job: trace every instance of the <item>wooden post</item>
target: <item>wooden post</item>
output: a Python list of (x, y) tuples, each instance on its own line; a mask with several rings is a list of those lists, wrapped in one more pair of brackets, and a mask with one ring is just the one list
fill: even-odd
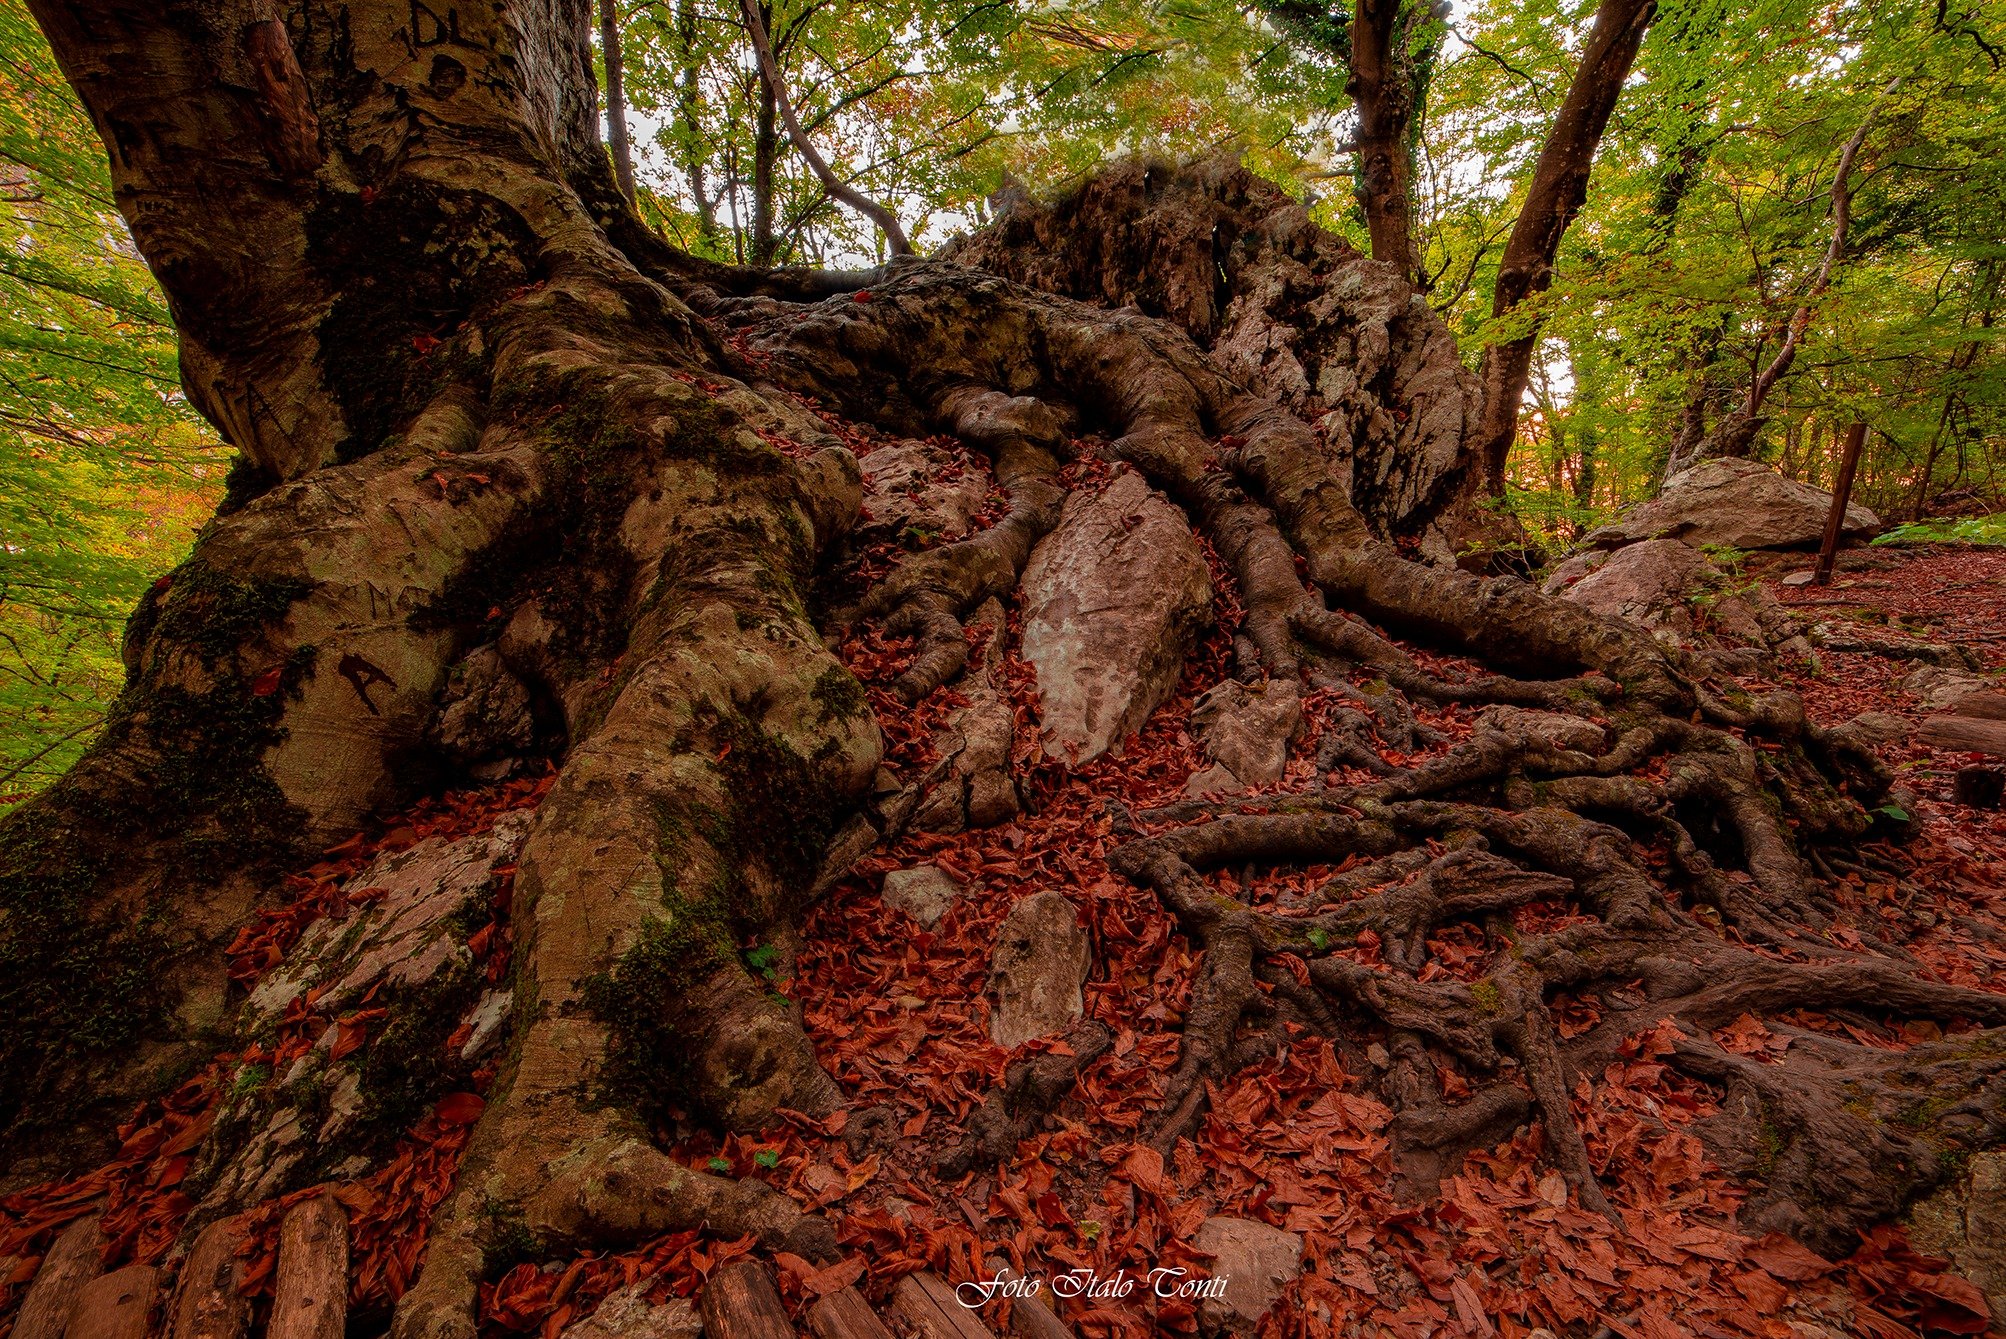
[(854, 1287), (846, 1287), (816, 1301), (807, 1311), (809, 1328), (817, 1339), (893, 1339), (891, 1332), (870, 1309), (863, 1297)]
[(242, 1238), (241, 1225), (237, 1219), (224, 1219), (207, 1225), (197, 1237), (181, 1272), (178, 1292), (171, 1314), (170, 1339), (242, 1339), (249, 1331), (251, 1302), (241, 1292), (243, 1269), (236, 1252)]
[(54, 1240), (23, 1300), (12, 1333), (12, 1339), (61, 1339), (78, 1295), (89, 1282), (103, 1272), (102, 1259), (105, 1245), (96, 1213), (71, 1224)]
[(348, 1222), (340, 1204), (327, 1195), (300, 1202), (287, 1213), (281, 1225), (273, 1308), (267, 1334), (269, 1339), (344, 1339), (348, 1282)]
[(895, 1314), (923, 1339), (994, 1339), (994, 1333), (976, 1317), (976, 1313), (962, 1306), (953, 1287), (936, 1275), (923, 1272), (902, 1277), (894, 1288), (891, 1305)]
[(131, 1265), (92, 1280), (77, 1296), (66, 1331), (66, 1339), (148, 1339), (150, 1317), (158, 1296), (158, 1271), (151, 1265)]
[(700, 1296), (700, 1307), (706, 1339), (796, 1339), (796, 1332), (765, 1267), (754, 1260), (739, 1260), (725, 1266), (711, 1277)]
[(1829, 585), (1859, 459), (1867, 430), (1865, 422), (1855, 422), (1848, 428), (1833, 494), (1833, 499), (1824, 530), (1818, 561), (1813, 578), (1813, 585)]

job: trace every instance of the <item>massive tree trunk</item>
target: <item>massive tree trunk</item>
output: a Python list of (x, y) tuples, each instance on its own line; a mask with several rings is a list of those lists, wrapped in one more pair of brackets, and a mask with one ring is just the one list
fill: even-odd
[[(1122, 167), (1056, 204), (1018, 207), (955, 255), (849, 276), (723, 268), (673, 253), (624, 210), (596, 136), (587, 0), (307, 4), (285, 25), (253, 5), (36, 0), (36, 12), (109, 146), (120, 205), (175, 307), (190, 393), (249, 462), (249, 483), (133, 619), (130, 683), (113, 726), (77, 769), (0, 832), (0, 1061), (16, 1179), (86, 1159), (112, 1108), (167, 1084), (239, 1022), (221, 951), (289, 864), (452, 773), (439, 725), (479, 682), (532, 703), (537, 750), (558, 767), (514, 868), (513, 1034), (396, 1330), (407, 1339), (473, 1335), (478, 1284), (507, 1263), (698, 1225), (816, 1261), (834, 1249), (828, 1225), (771, 1185), (693, 1170), (656, 1146), (662, 1109), (724, 1131), (845, 1106), (795, 1011), (750, 971), (742, 945), (787, 943), (806, 908), (857, 853), (925, 821), (996, 822), (1020, 800), (939, 791), (942, 771), (880, 771), (899, 702), (947, 709), (986, 691), (981, 629), (1023, 651), (1008, 610), (1039, 541), (1116, 465), (1211, 545), (1233, 651), (1189, 670), (1209, 686), (1235, 654), (1244, 692), (1264, 683), (1320, 732), (1288, 795), (1228, 793), (1138, 812), (1107, 803), (1085, 853), (1159, 900), (1201, 958), (1178, 1065), (1149, 1135), (1169, 1149), (1269, 1030), (1385, 1029), (1397, 1157), (1420, 1190), (1454, 1158), (1534, 1121), (1582, 1205), (1607, 1208), (1567, 1096), (1640, 1032), (1730, 1099), (1716, 1129), (1723, 1156), (1767, 1150), (1745, 1220), (1834, 1246), (1999, 1132), (1996, 1031), (1896, 1053), (1809, 1037), (1773, 1066), (1723, 1051), (1711, 1031), (1741, 1015), (1851, 1004), (1905, 1016), (2006, 1023), (2003, 997), (1934, 983), (1877, 944), (1824, 938), (1836, 906), (1804, 854), (1858, 841), (1889, 780), (1852, 739), (1625, 624), (1454, 567), (1448, 530), (1474, 480), (1473, 389), (1443, 328), (1394, 271), (1317, 232), (1298, 207), (1229, 164)], [(877, 431), (948, 438), (991, 499), (965, 538), (850, 549), (862, 488), (853, 446)], [(1254, 906), (1211, 872), (1350, 862), (1302, 916)], [(1426, 972), (1431, 932), (1466, 924), (1496, 941), (1474, 980)], [(866, 694), (830, 643), (888, 637), (891, 692)], [(1556, 995), (1600, 991), (1609, 1003), (1596, 1027), (1563, 1039), (1551, 1021)], [(1487, 707), (1456, 743), (1415, 716)], [(220, 1119), (203, 1158), (228, 1160), (244, 1127)], [(1462, 1070), (1479, 1095), (1450, 1108), (1435, 1075)], [(218, 1181), (204, 1212), (252, 1207)], [(1477, 663), (1415, 655), (1380, 629)], [(318, 994), (279, 1002), (311, 1022)], [(1032, 767), (1032, 740), (997, 763)], [(1074, 769), (1051, 747), (1040, 775)]]

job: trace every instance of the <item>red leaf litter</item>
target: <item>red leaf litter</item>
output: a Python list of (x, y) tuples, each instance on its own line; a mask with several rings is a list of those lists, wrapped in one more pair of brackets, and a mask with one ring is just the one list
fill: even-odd
[[(798, 1119), (761, 1137), (689, 1138), (674, 1150), (691, 1165), (763, 1177), (832, 1219), (874, 1296), (902, 1273), (929, 1267), (956, 1281), (991, 1277), (993, 1257), (1046, 1281), (1073, 1269), (1142, 1280), (1126, 1297), (1061, 1300), (1061, 1315), (1087, 1337), (1196, 1333), (1191, 1302), (1152, 1296), (1151, 1269), (1209, 1270), (1188, 1242), (1207, 1215), (1251, 1217), (1303, 1235), (1304, 1271), (1263, 1324), (1262, 1335), (1525, 1336), (1542, 1327), (1564, 1335), (1757, 1336), (1972, 1334), (1988, 1328), (1983, 1296), (1888, 1226), (1875, 1230), (1846, 1261), (1825, 1261), (1780, 1235), (1754, 1239), (1735, 1230), (1743, 1192), (1708, 1160), (1692, 1125), (1715, 1109), (1717, 1093), (1660, 1063), (1668, 1042), (1652, 1033), (1575, 1092), (1575, 1114), (1623, 1227), (1580, 1209), (1541, 1152), (1537, 1130), (1470, 1157), (1432, 1200), (1394, 1196), (1387, 1110), (1326, 1039), (1300, 1033), (1287, 1053), (1216, 1088), (1200, 1135), (1165, 1160), (1138, 1142), (1158, 1115), (1194, 973), (1194, 955), (1156, 900), (1108, 871), (1108, 797), (1136, 812), (1175, 799), (1201, 761), (1187, 726), (1194, 696), (1225, 673), (1240, 609), (1215, 561), (1216, 626), (1190, 659), (1181, 685), (1124, 753), (1070, 773), (1037, 753), (1034, 675), (1017, 657), (1013, 610), (1004, 672), (1019, 723), (1018, 772), (1031, 804), (1013, 824), (954, 836), (915, 834), (869, 856), (809, 917), (789, 993), (851, 1106), (825, 1123)], [(1003, 1167), (944, 1183), (930, 1169), (1011, 1057), (987, 1036), (987, 954), (1014, 899), (1050, 887), (1079, 905), (1096, 954), (1086, 1010), (1115, 1030), (1113, 1051), (1089, 1067), (1053, 1131), (1025, 1140)], [(1855, 880), (1844, 887), (1858, 925), (1900, 919), (1927, 965), (1946, 979), (2000, 989), (2004, 952), (1966, 926), (2000, 914), (2006, 823), (1946, 803), (1949, 760), (1908, 744), (1898, 754), (1919, 792), (1923, 835), (1899, 853), (1912, 867), (1902, 900)], [(2006, 600), (1957, 597), (1975, 578), (1970, 553), (1905, 557), (1886, 579), (1909, 619), (1934, 611), (1995, 665), (2006, 630)], [(928, 743), (955, 704), (945, 688), (909, 709), (882, 691), (903, 668), (911, 647), (865, 633), (839, 649), (866, 684), (898, 770), (931, 757)], [(1826, 653), (1821, 677), (1794, 679), (1825, 724), (1871, 710), (1918, 714), (1898, 682), (1914, 665)], [(878, 898), (883, 873), (922, 861), (943, 867), (965, 883), (964, 896), (934, 931), (922, 931)], [(903, 1138), (895, 1147), (853, 1157), (843, 1136), (856, 1111), (886, 1106)], [(1262, 874), (1242, 894), (1280, 910), (1333, 872), (1319, 867)], [(1482, 944), (1447, 932), (1430, 946), (1442, 971), (1475, 977)], [(1307, 695), (1308, 739), (1278, 790), (1303, 785), (1330, 695)], [(1751, 1018), (1724, 1030), (1723, 1040), (1746, 1054), (1772, 1052), (1780, 1041)], [(816, 1276), (782, 1258), (778, 1273), (791, 1302), (810, 1299)], [(1561, 1028), (1576, 1035), (1600, 1017), (1593, 1003), (1558, 1000)], [(1423, 713), (1451, 739), (1469, 732), (1468, 711)], [(1553, 928), (1567, 908), (1528, 907), (1522, 929)], [(1455, 677), (1476, 672), (1466, 661), (1423, 655), (1431, 671)], [(1980, 574), (2006, 589), (2006, 558), (1988, 556)], [(1890, 1034), (1874, 1041), (1896, 1047), (1924, 1037)], [(1370, 963), (1377, 945), (1362, 942), (1350, 954)]]
[[(309, 1011), (303, 998), (291, 1002), (272, 1042), (218, 1055), (200, 1074), (160, 1100), (146, 1104), (118, 1129), (119, 1147), (110, 1162), (73, 1179), (33, 1186), (0, 1198), (0, 1261), (11, 1266), (0, 1278), (0, 1339), (10, 1334), (19, 1302), (51, 1242), (65, 1225), (101, 1207), (107, 1269), (140, 1262), (174, 1268), (179, 1262), (166, 1256), (196, 1203), (179, 1189), (227, 1085), (246, 1066), (264, 1065), (276, 1074), (311, 1048), (329, 1021)], [(254, 1208), (245, 1217), (246, 1293), (268, 1303), (282, 1209), (304, 1197), (332, 1192), (351, 1215), (351, 1305), (385, 1312), (407, 1288), (421, 1262), (429, 1214), (450, 1190), (461, 1152), (484, 1103), (476, 1092), (446, 1096), (405, 1136), (385, 1164), (362, 1179), (311, 1187)], [(550, 773), (425, 799), (375, 832), (351, 837), (284, 882), (294, 900), (260, 912), (230, 946), (230, 976), (247, 988), (271, 968), (316, 918), (342, 915), (382, 894), (366, 889), (344, 897), (339, 886), (383, 853), (404, 850), (432, 836), (451, 840), (486, 831), (503, 815), (539, 804), (555, 778)], [(507, 963), (509, 870), (502, 870), (493, 923), (476, 933), (475, 956), (485, 956), (490, 979), (498, 979)], [(379, 1010), (363, 1010), (331, 1025), (343, 1029), (335, 1046), (360, 1045)]]
[[(768, 1181), (832, 1220), (847, 1254), (832, 1265), (771, 1256), (785, 1300), (794, 1309), (854, 1281), (877, 1299), (899, 1275), (927, 1267), (956, 1282), (990, 1277), (996, 1257), (1039, 1280), (1080, 1271), (1141, 1281), (1126, 1294), (1063, 1298), (1057, 1308), (1081, 1336), (1187, 1335), (1198, 1328), (1191, 1300), (1153, 1295), (1151, 1269), (1210, 1270), (1189, 1242), (1201, 1221), (1214, 1213), (1257, 1219), (1303, 1236), (1303, 1270), (1262, 1324), (1263, 1339), (1337, 1335), (1522, 1339), (1541, 1328), (1579, 1339), (1798, 1339), (1978, 1334), (1989, 1328), (1983, 1296), (1888, 1225), (1873, 1230), (1847, 1259), (1828, 1262), (1783, 1236), (1747, 1237), (1735, 1227), (1743, 1192), (1709, 1161), (1693, 1129), (1718, 1095), (1661, 1063), (1670, 1040), (1644, 1032), (1603, 1072), (1576, 1085), (1573, 1110), (1621, 1227), (1579, 1208), (1542, 1154), (1537, 1128), (1471, 1157), (1429, 1198), (1395, 1196), (1387, 1109), (1329, 1040), (1299, 1032), (1285, 1051), (1214, 1088), (1203, 1127), (1165, 1159), (1143, 1144), (1175, 1063), (1196, 957), (1156, 900), (1108, 871), (1108, 798), (1136, 812), (1176, 799), (1201, 760), (1188, 728), (1194, 697), (1226, 672), (1241, 610), (1215, 559), (1215, 627), (1190, 657), (1176, 693), (1121, 755), (1070, 772), (1038, 748), (1035, 677), (1017, 655), (1017, 611), (1003, 629), (1006, 683), (1019, 727), (1014, 768), (1029, 805), (1012, 824), (953, 836), (914, 834), (867, 857), (808, 917), (793, 979), (784, 982), (849, 1104), (826, 1121), (795, 1115), (762, 1135), (690, 1136), (670, 1146), (691, 1167)], [(1054, 887), (1078, 905), (1096, 955), (1086, 1010), (1114, 1030), (1113, 1049), (1086, 1069), (1051, 1130), (1023, 1141), (1002, 1166), (945, 1182), (931, 1168), (1011, 1057), (988, 1039), (986, 977), (995, 930), (1016, 897)], [(1922, 748), (1910, 734), (1888, 753), (1918, 795), (1919, 836), (1887, 853), (1911, 871), (1900, 883), (1842, 882), (1842, 935), (1868, 928), (1901, 940), (1939, 978), (2001, 990), (2006, 951), (1974, 927), (2003, 923), (2006, 818), (1951, 805), (1948, 773), (1966, 760)], [(225, 1077), (254, 1050), (219, 1062), (122, 1128), (118, 1157), (85, 1177), (0, 1199), (0, 1258), (19, 1258), (0, 1301), (6, 1315), (57, 1229), (105, 1199), (109, 1264), (161, 1259), (191, 1206), (175, 1188)], [(473, 1091), (444, 1099), (370, 1176), (332, 1187), (354, 1221), (352, 1304), (381, 1314), (408, 1286), (483, 1099)], [(517, 1266), (481, 1289), (483, 1334), (552, 1338), (619, 1286), (646, 1282), (654, 1299), (685, 1295), (754, 1245), (684, 1231), (622, 1251)], [(1930, 636), (1974, 647), (1996, 668), (2006, 639), (2006, 555), (1953, 550), (1904, 555), (1817, 593), (1771, 589), (1786, 604), (1857, 599)], [(476, 827), (540, 798), (547, 779), (423, 804), (379, 836), (343, 844), (288, 882), (292, 900), (259, 916), (232, 945), (232, 975), (247, 984), (270, 967), (314, 918), (343, 915), (368, 895), (339, 889), (376, 852)], [(864, 681), (898, 772), (923, 767), (959, 699), (947, 688), (908, 708), (886, 690), (911, 658), (911, 644), (863, 630), (837, 649)], [(1913, 665), (1828, 651), (1816, 676), (1801, 666), (1789, 679), (1827, 725), (1873, 709), (1916, 719), (1920, 706), (1898, 686)], [(878, 897), (883, 873), (924, 860), (954, 872), (966, 892), (935, 930), (922, 932)], [(1215, 877), (1221, 887), (1281, 911), (1334, 871), (1326, 867)], [(247, 1292), (267, 1294), (282, 1209), (316, 1187), (259, 1207), (246, 1218)], [(1332, 696), (1306, 694), (1306, 742), (1277, 790), (1305, 785)], [(1430, 945), (1438, 971), (1471, 976), (1483, 969), (1481, 943), (1446, 931)], [(854, 1156), (844, 1138), (851, 1120), (885, 1107), (900, 1138)], [(1803, 1012), (1788, 1021), (1895, 1048), (1930, 1038), (1928, 1025), (1878, 1036)], [(1761, 1058), (1782, 1042), (1753, 1016), (1719, 1030), (1722, 1045)], [(298, 1008), (265, 1059), (296, 1055), (323, 1025)], [(1594, 1001), (1562, 997), (1554, 1005), (1560, 1030), (1576, 1036), (1600, 1017)], [(506, 890), (481, 950), (506, 963)], [(1451, 708), (1423, 715), (1450, 739), (1468, 731), (1468, 712)], [(1569, 909), (1533, 906), (1521, 928), (1552, 928)], [(1421, 657), (1438, 675), (1474, 672), (1453, 658)], [(860, 451), (879, 444), (868, 433), (829, 419)], [(1806, 613), (1857, 617), (1847, 605), (1821, 604)], [(889, 547), (865, 558), (887, 571), (899, 555)], [(1378, 945), (1363, 941), (1347, 952), (1371, 964)]]

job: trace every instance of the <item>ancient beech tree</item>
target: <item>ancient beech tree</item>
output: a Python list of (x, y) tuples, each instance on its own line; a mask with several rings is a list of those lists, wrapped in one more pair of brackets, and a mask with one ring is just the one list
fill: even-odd
[[(1318, 231), (1298, 206), (1231, 164), (1119, 167), (1058, 203), (1021, 206), (950, 254), (855, 276), (715, 267), (665, 247), (625, 207), (596, 128), (588, 0), (306, 0), (281, 18), (261, 0), (31, 0), (109, 152), (121, 210), (174, 307), (188, 392), (246, 461), (225, 511), (131, 621), (128, 690), (102, 742), (0, 833), (0, 1048), (10, 1149), (54, 1171), (87, 1154), (115, 1109), (215, 1047), (237, 1008), (218, 953), (288, 860), (444, 774), (434, 723), (455, 693), (528, 692), (557, 775), (515, 873), (514, 1035), (396, 1331), (409, 1339), (472, 1335), (477, 1283), (499, 1264), (498, 1221), (516, 1258), (703, 1223), (817, 1259), (834, 1247), (827, 1225), (773, 1188), (692, 1171), (653, 1145), (640, 1107), (668, 1091), (698, 1119), (734, 1129), (845, 1103), (795, 1015), (748, 972), (738, 945), (786, 932), (835, 869), (914, 811), (880, 790), (881, 729), (829, 640), (846, 624), (914, 639), (899, 695), (917, 702), (969, 671), (964, 619), (1013, 590), (1067, 500), (1066, 463), (1094, 452), (1132, 468), (1212, 544), (1246, 611), (1239, 673), (1291, 700), (1304, 683), (1346, 694), (1317, 773), (1355, 764), (1369, 780), (1111, 815), (1114, 868), (1160, 897), (1203, 956), (1156, 1137), (1168, 1147), (1256, 1036), (1283, 1023), (1386, 1036), (1400, 1158), (1422, 1172), (1534, 1121), (1582, 1204), (1603, 1204), (1567, 1095), (1640, 1030), (1672, 1037), (1667, 1060), (1725, 1093), (1714, 1143), (1730, 1167), (1764, 1176), (1744, 1218), (1831, 1247), (2001, 1132), (2006, 998), (1936, 983), (1880, 942), (1833, 943), (1828, 871), (1874, 824), (1890, 779), (1849, 730), (1818, 727), (1792, 696), (1746, 692), (1707, 656), (1670, 651), (1639, 629), (1456, 566), (1453, 535), (1481, 475), (1478, 390), (1445, 330), (1397, 272)], [(820, 411), (906, 435), (949, 434), (988, 463), (1005, 503), (989, 527), (913, 554), (853, 600), (827, 598), (860, 504), (859, 466)], [(1709, 1029), (1808, 1006), (1976, 1022), (1986, 1029), (1896, 1053), (1807, 1033), (1774, 1065), (1722, 1050)], [(1358, 859), (1303, 920), (1220, 895), (1209, 870)], [(1498, 948), (1475, 983), (1421, 975), (1433, 927), (1478, 925)], [(1435, 748), (1414, 703), (1486, 707), (1467, 740)], [(1599, 1024), (1563, 1038), (1549, 1011), (1556, 992), (1607, 989)], [(1514, 909), (1558, 901), (1562, 928), (1514, 934)], [(1371, 932), (1386, 948), (1376, 968), (1335, 953)], [(1447, 1106), (1435, 1073), (1467, 1073), (1475, 1095)], [(1482, 665), (1445, 670), (1412, 644)], [(1426, 756), (1396, 768), (1379, 744)]]

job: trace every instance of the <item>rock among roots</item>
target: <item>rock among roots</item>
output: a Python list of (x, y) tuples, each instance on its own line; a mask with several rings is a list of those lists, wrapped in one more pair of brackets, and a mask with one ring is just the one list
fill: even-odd
[(1680, 634), (1690, 633), (1693, 623), (1684, 599), (1688, 590), (1718, 572), (1698, 549), (1676, 539), (1652, 539), (1606, 554), (1584, 554), (1558, 567), (1543, 587), (1548, 594), (1557, 594), (1594, 612), (1627, 619)]
[(1287, 763), (1289, 744), (1301, 721), (1300, 691), (1296, 683), (1274, 679), (1256, 687), (1229, 678), (1202, 695), (1193, 707), (1191, 724), (1208, 757), (1228, 771), (1241, 785), (1252, 786), (1281, 779)]
[(497, 649), (491, 646), (476, 650), (453, 668), (443, 695), (441, 708), (428, 731), (432, 740), (448, 759), (461, 766), (478, 769), (527, 752), (535, 744), (536, 732), (529, 689), (507, 667)]
[(991, 1015), (991, 1036), (1000, 1045), (1012, 1049), (1031, 1039), (1058, 1034), (1083, 1013), (1082, 987), (1092, 959), (1087, 937), (1072, 902), (1057, 891), (1046, 891), (1017, 901), (1003, 923), (992, 958), (991, 985), (997, 999)]
[(924, 793), (912, 815), (912, 826), (922, 831), (951, 833), (998, 824), (1017, 815), (1021, 803), (1009, 767), (1015, 728), (1011, 706), (1003, 694), (1000, 676), (1006, 615), (999, 601), (985, 600), (968, 622), (970, 628), (989, 631), (980, 660), (972, 661), (956, 686), (969, 703), (956, 711), (932, 742), (940, 761), (921, 786)]
[(325, 918), (312, 924), (279, 966), (254, 989), (247, 1004), (256, 1013), (275, 1014), (312, 986), (324, 987), (316, 1007), (329, 1015), (353, 1007), (372, 986), (408, 987), (429, 981), (451, 962), (471, 959), (465, 944), (450, 931), (454, 914), (487, 889), (494, 868), (513, 859), (527, 833), (531, 817), (527, 813), (504, 816), (490, 831), (451, 842), (432, 837), (403, 851), (382, 856), (344, 885), (351, 898), (367, 890), (383, 889), (380, 899), (342, 918)]
[(1300, 1273), (1303, 1237), (1253, 1220), (1216, 1215), (1202, 1222), (1191, 1243), (1198, 1252), (1213, 1257), (1210, 1277), (1225, 1280), (1222, 1298), (1208, 1298), (1200, 1302), (1200, 1323), (1208, 1333), (1252, 1334), (1261, 1317), (1273, 1306), (1285, 1286)]
[(1933, 712), (1948, 711), (1971, 695), (1996, 689), (1999, 685), (1997, 678), (1938, 666), (1927, 666), (1906, 676), (1902, 681), (1902, 688), (1917, 698), (1924, 709)]
[(1036, 545), (1023, 578), (1022, 656), (1035, 669), (1048, 750), (1086, 762), (1114, 748), (1139, 728), (1175, 687), (1185, 651), (1210, 614), (1211, 586), (1205, 563), (1183, 514), (1135, 472), (1124, 472), (1099, 494), (1075, 492), (1067, 499), (1059, 526)]
[[(1830, 492), (1787, 479), (1764, 466), (1746, 459), (1709, 460), (1673, 478), (1660, 496), (1633, 509), (1617, 521), (1589, 533), (1585, 543), (1596, 548), (1616, 548), (1656, 538), (1680, 539), (1694, 545), (1716, 545), (1741, 549), (1779, 549), (1811, 546), (1820, 540), (1832, 500)], [(1844, 536), (1856, 538), (1872, 535), (1882, 528), (1877, 514), (1857, 504), (1847, 506)]]
[(883, 880), (882, 897), (886, 904), (904, 913), (926, 929), (933, 929), (961, 895), (961, 885), (938, 867), (931, 864), (887, 872)]
[[(472, 962), (462, 912), (485, 903), (496, 867), (514, 861), (526, 836), (532, 815), (522, 812), (504, 816), (488, 831), (449, 842), (435, 837), (379, 858), (343, 886), (350, 897), (375, 889), (381, 894), (344, 916), (316, 920), (247, 1001), (247, 1020), (277, 1017), (295, 999), (318, 987), (311, 1009), (333, 1020), (350, 1013), (367, 998), (392, 1016), (369, 1025), (366, 1035), (379, 1036), (403, 1018), (436, 1006), (441, 986), (454, 986), (453, 973)], [(227, 1137), (210, 1140), (187, 1182), (203, 1186), (202, 1217), (219, 1216), (282, 1193), (315, 1166), (330, 1171), (365, 1114), (365, 1096), (357, 1064), (335, 1053), (346, 1029), (329, 1025), (313, 1048), (266, 1084), (251, 1083), (227, 1096), (215, 1120)], [(470, 1029), (459, 1055), (469, 1061), (498, 1043), (513, 1000), (508, 990), (484, 992), (461, 1019)]]
[(966, 536), (988, 497), (989, 479), (983, 472), (954, 468), (956, 463), (949, 453), (926, 442), (908, 439), (876, 448), (861, 459), (864, 482), (863, 506), (872, 525), (902, 532), (910, 528), (956, 539)]
[(654, 1281), (649, 1280), (620, 1289), (607, 1296), (593, 1313), (562, 1330), (560, 1339), (700, 1339), (704, 1329), (696, 1306), (689, 1298), (673, 1298), (659, 1305), (649, 1303), (646, 1296)]
[(1910, 1238), (1915, 1247), (1927, 1254), (1948, 1258), (1962, 1275), (1984, 1293), (1994, 1318), (2006, 1317), (2006, 1152), (1977, 1153), (1970, 1160), (1965, 1175), (1915, 1205), (1910, 1221)]

